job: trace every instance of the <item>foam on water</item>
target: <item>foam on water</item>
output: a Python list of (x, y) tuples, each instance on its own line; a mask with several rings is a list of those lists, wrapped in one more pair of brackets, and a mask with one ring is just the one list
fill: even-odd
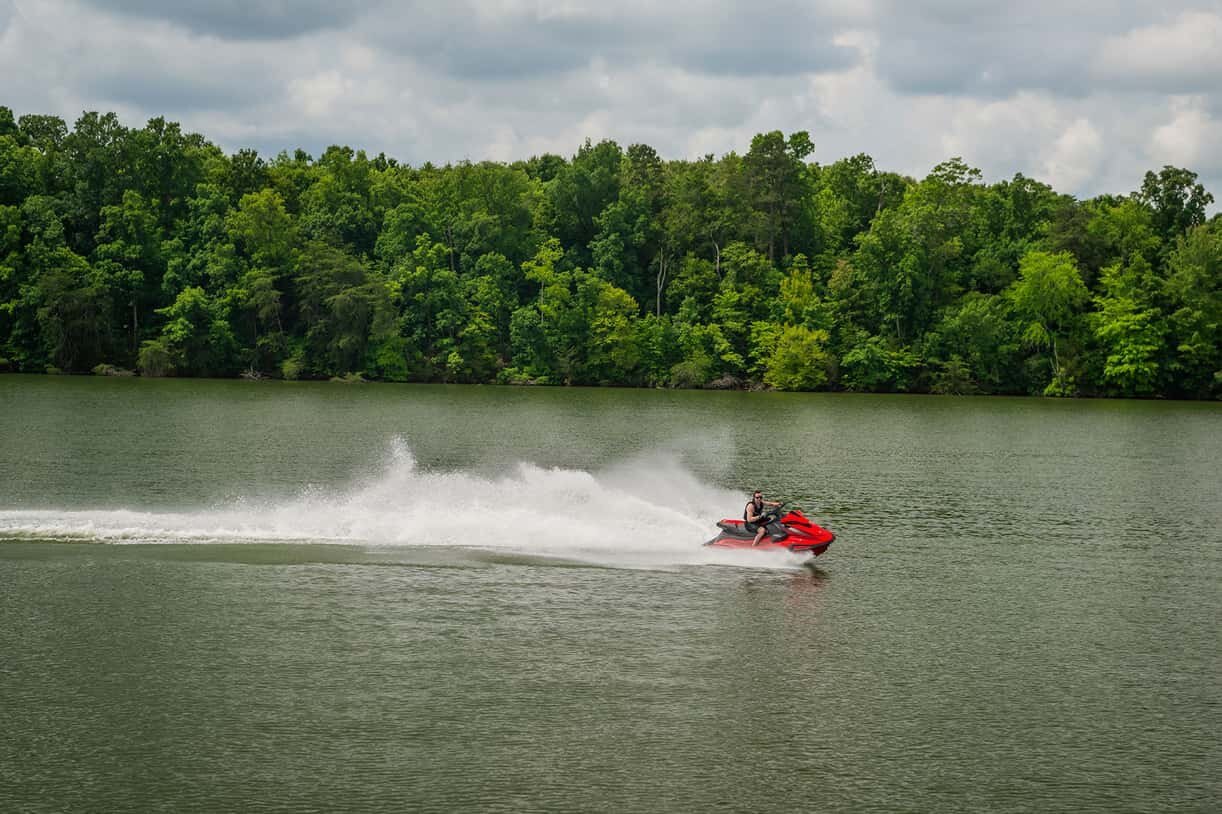
[(484, 476), (470, 471), (439, 472), (420, 469), (405, 442), (394, 441), (382, 472), (343, 491), (309, 488), (293, 499), (278, 502), (244, 499), (206, 510), (179, 512), (148, 512), (129, 510), (0, 510), (0, 539), (80, 540), (120, 544), (240, 542), (279, 542), (398, 546), (471, 547), (627, 567), (643, 567), (711, 563), (790, 568), (797, 561), (788, 554), (710, 549), (699, 545), (715, 533), (715, 520), (736, 513), (743, 500), (740, 494), (701, 482), (672, 455), (660, 454), (620, 464), (598, 473), (521, 463), (503, 476)]

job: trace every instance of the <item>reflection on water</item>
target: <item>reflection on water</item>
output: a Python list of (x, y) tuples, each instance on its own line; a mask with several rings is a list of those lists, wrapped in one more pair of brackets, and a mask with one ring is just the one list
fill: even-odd
[(799, 605), (805, 600), (814, 600), (827, 586), (826, 584), (831, 577), (829, 573), (813, 565), (805, 565), (802, 570), (790, 576), (787, 582), (789, 590), (787, 595), (790, 603)]

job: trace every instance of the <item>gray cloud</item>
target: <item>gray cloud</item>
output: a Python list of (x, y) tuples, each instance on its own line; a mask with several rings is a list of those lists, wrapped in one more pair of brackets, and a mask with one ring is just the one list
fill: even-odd
[(152, 22), (124, 20), (79, 7), (50, 3), (22, 4), (0, 42), (0, 76), (15, 76), (20, 80), (3, 89), (16, 105), (24, 103), (31, 112), (56, 112), (71, 120), (82, 109), (112, 109), (142, 118), (158, 115), (185, 117), (206, 110), (239, 111), (280, 93), (276, 60), (263, 50), (247, 48), (241, 43), (201, 38)]
[[(939, 93), (999, 97), (1023, 90), (1041, 90), (1074, 96), (1089, 92), (1098, 82), (1091, 69), (1100, 46), (1136, 27), (1161, 19), (1164, 12), (1150, 4), (1094, 0), (1072, 3), (1037, 0), (1014, 4), (970, 2), (966, 0), (936, 0), (930, 3), (916, 4), (885, 0), (879, 11), (877, 26), (880, 42), (876, 66), (880, 75), (902, 93)], [(1175, 2), (1162, 5), (1162, 9), (1173, 9)]]
[(968, 94), (995, 98), (1022, 90), (1038, 89), (1057, 94), (1080, 95), (1101, 87), (1174, 93), (1217, 91), (1217, 77), (1222, 71), (1222, 4), (1216, 0), (1170, 0), (1159, 5), (1135, 0), (1081, 0), (1070, 5), (1058, 0), (1032, 0), (1018, 4), (983, 3), (965, 0), (934, 0), (919, 3), (881, 0), (874, 26), (880, 39), (877, 71), (901, 93)]
[(83, 0), (99, 10), (141, 19), (162, 21), (180, 26), (194, 33), (239, 40), (290, 38), (313, 32), (346, 27), (358, 15), (377, 3), (363, 0), (208, 0), (204, 2), (166, 2), (162, 0)]
[(877, 67), (881, 76), (899, 92), (914, 94), (963, 94), (994, 98), (1007, 96), (1019, 90), (1056, 88), (1061, 93), (1076, 95), (1086, 91), (1081, 59), (1071, 48), (1048, 51), (1046, 43), (1030, 41), (997, 42), (1006, 38), (987, 34), (976, 34), (969, 38), (954, 38), (953, 44), (933, 45), (941, 38), (932, 34), (924, 39), (916, 39), (909, 34), (901, 38), (885, 39), (880, 50)]
[(92, 106), (105, 108), (114, 105), (133, 107), (150, 111), (161, 110), (169, 112), (186, 110), (197, 111), (244, 105), (257, 95), (256, 88), (250, 85), (229, 89), (219, 77), (210, 77), (200, 82), (201, 77), (183, 77), (163, 73), (151, 74), (114, 72), (104, 75), (91, 76), (81, 83), (80, 90), (89, 97), (99, 101)]
[(754, 5), (736, 4), (710, 8), (707, 4), (630, 2), (611, 7), (604, 3), (527, 4), (461, 0), (443, 14), (426, 1), (388, 6), (364, 19), (364, 29), (371, 40), (395, 54), (407, 54), (429, 67), (468, 80), (505, 81), (575, 70), (596, 61), (618, 66), (657, 62), (715, 75), (783, 75), (841, 69), (855, 61), (856, 53), (833, 43), (838, 15), (820, 11), (819, 5), (785, 0), (762, 0)]
[(1169, 162), (1197, 169), (1215, 194), (1222, 198), (1222, 25), (1222, 3), (1176, 0), (1160, 6), (1129, 0), (1011, 3), (970, 0), (735, 0), (731, 2), (624, 0), (614, 5), (586, 0), (465, 0), (446, 6), (422, 2), (227, 2), (194, 8), (130, 0), (0, 0), (0, 101), (19, 112), (49, 112), (73, 121), (82, 109), (116, 110), (130, 125), (163, 114), (231, 149), (251, 145), (266, 154), (301, 146), (316, 154), (330, 143), (346, 143), (414, 163), (487, 158), (510, 160), (545, 151), (572, 153), (585, 137), (648, 142), (666, 156), (683, 157), (745, 149), (754, 133), (772, 129), (812, 131), (820, 162), (865, 150), (882, 167), (916, 175), (957, 154), (995, 179), (1023, 172), (1080, 195), (1133, 190), (1146, 170)]
[[(85, 96), (104, 102), (128, 105), (151, 111), (242, 110), (279, 91), (280, 83), (257, 54), (244, 52), (231, 53), (218, 60), (216, 51), (203, 58), (198, 48), (164, 49), (143, 43), (123, 51), (122, 58), (112, 59), (99, 53), (90, 69), (84, 72), (74, 84)], [(148, 71), (143, 65), (158, 65), (158, 70)]]

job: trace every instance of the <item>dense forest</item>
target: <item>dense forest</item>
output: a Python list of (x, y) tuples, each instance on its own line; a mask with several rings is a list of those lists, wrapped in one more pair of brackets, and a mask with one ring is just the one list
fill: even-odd
[(1222, 391), (1222, 217), (1206, 218), (1213, 199), (1190, 170), (1168, 167), (1149, 173), (1133, 194), (1080, 201), (1022, 175), (991, 185), (958, 158), (938, 165), (921, 181), (877, 169), (867, 154), (820, 165), (807, 132), (758, 134), (746, 154), (667, 161), (645, 144), (586, 143), (570, 158), (546, 154), (518, 162), (412, 166), (336, 145), (316, 159), (300, 150), (267, 160), (249, 149), (231, 154), (161, 118), (128, 129), (112, 114), (84, 113), (70, 130), (61, 118), (0, 109), (0, 371), (138, 372), (151, 376), (227, 376), (521, 383), (1218, 398)]

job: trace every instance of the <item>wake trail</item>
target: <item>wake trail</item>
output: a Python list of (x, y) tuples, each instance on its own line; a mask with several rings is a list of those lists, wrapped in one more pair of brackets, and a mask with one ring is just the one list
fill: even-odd
[(622, 567), (656, 567), (714, 563), (771, 567), (792, 567), (790, 555), (709, 549), (700, 545), (715, 534), (714, 521), (734, 513), (743, 500), (738, 493), (706, 484), (681, 465), (675, 456), (661, 454), (625, 462), (599, 473), (521, 463), (504, 475), (490, 477), (467, 471), (438, 472), (419, 469), (407, 444), (398, 439), (391, 444), (386, 465), (379, 474), (343, 490), (310, 489), (283, 501), (238, 500), (215, 508), (182, 512), (115, 510), (0, 510), (0, 538), (136, 544), (268, 543), (316, 543), (400, 547), (421, 546), (478, 548)]

